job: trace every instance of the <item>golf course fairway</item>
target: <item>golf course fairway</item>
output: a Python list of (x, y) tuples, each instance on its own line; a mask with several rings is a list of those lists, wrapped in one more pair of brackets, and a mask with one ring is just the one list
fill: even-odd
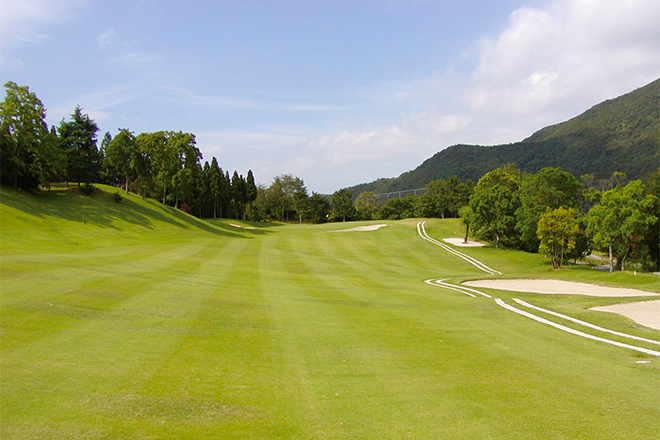
[[(658, 439), (660, 435), (660, 357), (580, 337), (511, 312), (484, 295), (471, 296), (423, 281), (434, 278), (459, 286), (461, 281), (489, 278), (549, 278), (660, 292), (657, 275), (604, 272), (573, 266), (555, 272), (544, 256), (481, 246), (459, 250), (501, 274), (486, 273), (473, 264), (420, 237), (416, 220), (316, 225), (259, 224), (229, 220), (200, 220), (157, 202), (129, 194), (118, 204), (111, 195), (118, 190), (101, 185), (93, 197), (60, 188), (37, 195), (1, 188), (0, 209), (1, 438), (6, 439), (580, 439)], [(511, 306), (522, 308), (513, 298), (606, 328), (658, 342), (660, 333), (619, 315), (588, 310), (592, 307), (655, 299), (555, 295), (478, 289)], [(457, 219), (426, 219), (425, 230), (430, 238), (459, 237), (464, 233)], [(547, 314), (545, 318), (596, 336), (600, 332)], [(609, 335), (609, 339), (659, 351), (656, 344)], [(387, 224), (339, 234), (332, 230)]]

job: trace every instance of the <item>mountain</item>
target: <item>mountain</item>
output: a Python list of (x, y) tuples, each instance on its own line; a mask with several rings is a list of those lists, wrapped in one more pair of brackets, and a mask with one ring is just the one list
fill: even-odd
[(493, 146), (455, 145), (437, 153), (415, 169), (404, 173), (395, 178), (386, 178), (350, 187), (355, 196), (364, 191), (383, 193), (424, 187), (431, 181), (456, 175), (463, 180), (477, 180), (486, 173), (507, 163), (514, 163), (523, 171), (533, 173), (544, 167), (560, 167), (578, 177), (584, 174), (591, 174), (597, 179), (606, 179), (615, 171), (623, 172), (631, 179), (642, 179), (660, 167), (660, 79), (625, 95), (598, 104), (580, 115), (562, 123), (546, 127), (517, 143)]

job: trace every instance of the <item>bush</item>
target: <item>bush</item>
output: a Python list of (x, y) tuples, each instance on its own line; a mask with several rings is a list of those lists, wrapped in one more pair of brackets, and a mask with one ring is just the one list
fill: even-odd
[(115, 194), (114, 192), (113, 198), (116, 203), (119, 203), (123, 200), (123, 196), (119, 193), (121, 192), (116, 192)]

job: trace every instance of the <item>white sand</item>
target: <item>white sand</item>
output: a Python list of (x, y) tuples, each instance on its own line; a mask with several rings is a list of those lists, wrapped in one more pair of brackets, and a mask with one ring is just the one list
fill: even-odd
[(660, 300), (656, 300), (652, 301), (647, 301), (597, 307), (592, 308), (591, 310), (614, 313), (620, 314), (644, 326), (660, 330)]
[(463, 247), (479, 247), (486, 246), (486, 244), (480, 242), (469, 240), (465, 243), (463, 238), (449, 237), (451, 238), (443, 238), (443, 242), (444, 241), (453, 245)]
[(378, 225), (374, 225), (360, 226), (348, 229), (333, 230), (328, 232), (351, 232), (372, 231), (377, 230), (388, 225), (384, 224), (376, 224)]
[(227, 223), (231, 226), (237, 228), (252, 230), (254, 230), (257, 228), (248, 226), (243, 226), (231, 223)]
[(557, 280), (531, 279), (499, 279), (497, 280), (481, 280), (464, 282), (463, 284), (468, 286), (520, 292), (528, 292), (546, 294), (570, 294), (591, 296), (614, 297), (658, 296), (660, 294), (636, 289), (608, 287), (593, 284), (581, 283)]

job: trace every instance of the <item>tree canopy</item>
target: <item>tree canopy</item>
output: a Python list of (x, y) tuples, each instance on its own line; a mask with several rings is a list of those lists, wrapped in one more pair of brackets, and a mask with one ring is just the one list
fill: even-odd
[(634, 181), (623, 187), (616, 187), (603, 193), (599, 204), (595, 205), (589, 212), (588, 219), (588, 231), (592, 236), (593, 241), (596, 246), (608, 250), (611, 269), (614, 265), (613, 259), (616, 254), (618, 265), (624, 270), (626, 260), (636, 246), (641, 244), (648, 230), (657, 223), (658, 217), (654, 211), (657, 201), (656, 197), (647, 193), (641, 181)]
[(560, 207), (553, 210), (547, 208), (546, 212), (540, 218), (538, 222), (537, 235), (540, 241), (539, 251), (544, 253), (550, 256), (553, 268), (558, 269), (561, 267), (565, 255), (575, 249), (577, 240), (579, 233), (579, 225), (574, 210)]
[(515, 213), (520, 206), (518, 177), (506, 171), (501, 167), (484, 175), (478, 182), (470, 199), (469, 204), (473, 214), (472, 226), (478, 234), (486, 239), (495, 241), (496, 247), (502, 243), (513, 245), (518, 241), (515, 232), (516, 218)]
[(47, 185), (51, 177), (57, 176), (62, 167), (61, 163), (63, 159), (59, 153), (53, 134), (49, 132), (45, 121), (46, 111), (40, 99), (25, 86), (19, 86), (13, 82), (7, 82), (5, 86), (6, 90), (6, 97), (0, 105), (0, 158), (2, 181), (11, 184), (15, 187), (29, 189), (36, 188), (40, 185)]

